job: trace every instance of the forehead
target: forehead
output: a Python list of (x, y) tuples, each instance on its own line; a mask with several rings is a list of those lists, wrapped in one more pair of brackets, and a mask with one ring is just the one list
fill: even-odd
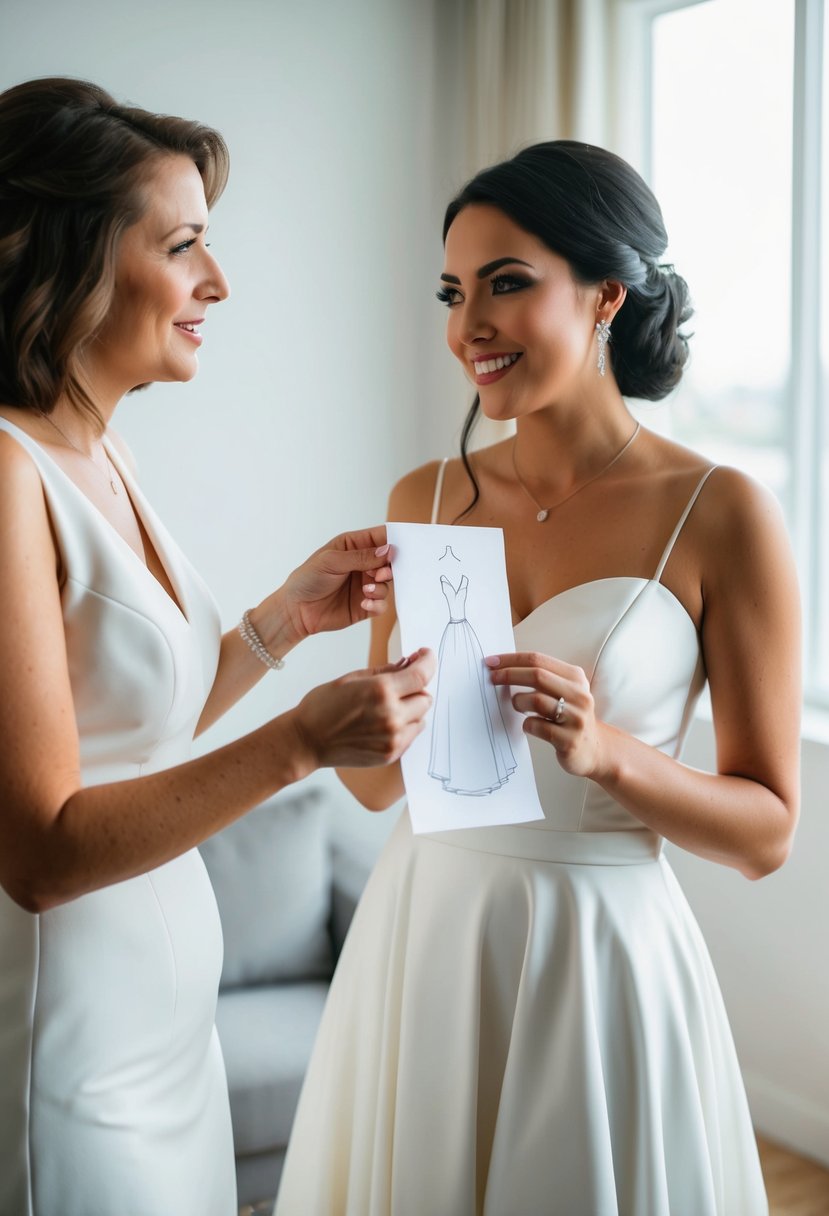
[(146, 208), (137, 226), (149, 235), (164, 235), (179, 225), (194, 224), (207, 225), (208, 213), (202, 178), (195, 164), (187, 156), (163, 156), (150, 164), (140, 185)]
[(457, 274), (466, 269), (474, 270), (490, 261), (503, 257), (516, 257), (534, 266), (547, 265), (552, 261), (562, 261), (542, 241), (522, 228), (495, 206), (472, 203), (459, 212), (448, 230), (445, 243), (445, 268)]

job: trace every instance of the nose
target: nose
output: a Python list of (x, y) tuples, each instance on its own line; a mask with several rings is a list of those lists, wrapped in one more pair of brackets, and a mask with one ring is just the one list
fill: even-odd
[(478, 300), (470, 300), (463, 303), (454, 314), (458, 322), (458, 336), (461, 343), (467, 347), (473, 347), (477, 344), (489, 341), (495, 336), (496, 328), (487, 318), (485, 311)]
[(230, 286), (216, 258), (205, 249), (205, 258), (206, 262), (203, 280), (195, 294), (198, 299), (208, 303), (215, 303), (227, 299), (230, 294)]

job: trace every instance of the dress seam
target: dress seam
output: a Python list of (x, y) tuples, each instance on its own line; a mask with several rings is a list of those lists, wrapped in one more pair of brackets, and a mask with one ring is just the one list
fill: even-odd
[(100, 591), (73, 575), (67, 575), (65, 586), (70, 583), (81, 588), (90, 595), (120, 607), (152, 626), (164, 643), (169, 654), (171, 671), (172, 689), (169, 703), (152, 746), (148, 748), (150, 753), (156, 750), (164, 738), (164, 734), (175, 705), (178, 691), (178, 682), (175, 650), (164, 630), (148, 615), (124, 601)]
[(26, 1133), (26, 1146), (27, 1194), (29, 1209), (29, 1216), (34, 1216), (34, 1183), (32, 1163), (33, 1158), (32, 1145), (33, 1066), (35, 1026), (39, 986), (41, 958), (41, 918), (37, 913), (36, 920), (37, 963), (34, 972), (35, 977), (32, 998), (32, 1009), (29, 1042), (28, 1075), (27, 1096), (28, 1101)]
[[(609, 629), (596, 655), (589, 677), (589, 683), (592, 688), (599, 665), (604, 655), (607, 645), (622, 623), (638, 603), (647, 588), (659, 584), (653, 579), (649, 579), (639, 588), (634, 597)], [(583, 798), (576, 830), (581, 831), (590, 785), (590, 779), (585, 777)]]

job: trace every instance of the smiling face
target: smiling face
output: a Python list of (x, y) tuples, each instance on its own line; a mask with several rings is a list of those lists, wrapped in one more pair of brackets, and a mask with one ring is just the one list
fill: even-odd
[(445, 247), (445, 267), (439, 296), (448, 306), (447, 341), (480, 394), (482, 409), (488, 417), (502, 419), (519, 417), (579, 394), (584, 384), (595, 388), (596, 372), (595, 324), (598, 318), (608, 314), (605, 285), (586, 286), (575, 281), (568, 262), (491, 205), (473, 204), (460, 211), (448, 230)]
[(210, 305), (226, 298), (230, 291), (224, 275), (205, 244), (208, 216), (202, 179), (194, 163), (185, 156), (165, 156), (154, 163), (151, 177), (142, 188), (147, 203), (141, 219), (125, 231), (118, 247), (114, 292), (110, 311), (84, 362), (89, 381), (99, 395), (118, 397), (138, 385), (156, 381), (188, 381), (198, 370), (197, 352), (202, 340), (199, 328)]

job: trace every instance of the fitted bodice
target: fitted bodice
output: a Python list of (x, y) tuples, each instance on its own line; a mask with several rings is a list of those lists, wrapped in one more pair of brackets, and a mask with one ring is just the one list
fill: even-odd
[[(516, 650), (541, 652), (582, 668), (590, 681), (597, 717), (673, 757), (679, 757), (695, 705), (706, 680), (698, 632), (686, 609), (660, 579), (684, 524), (711, 470), (700, 481), (675, 526), (652, 578), (616, 577), (592, 580), (568, 589), (543, 602), (514, 628)], [(532, 855), (549, 855), (551, 848), (538, 836), (551, 831), (563, 834), (636, 832), (638, 841), (630, 840), (631, 856), (636, 855), (635, 843), (652, 850), (659, 840), (597, 783), (564, 772), (551, 745), (530, 735), (529, 746), (544, 820), (509, 827), (441, 832), (441, 841), (476, 841), (475, 847), (521, 849)], [(399, 626), (395, 624), (390, 640), (390, 661), (400, 654)], [(454, 618), (453, 589), (441, 581)], [(436, 523), (441, 481), (439, 477), (432, 519)]]
[(77, 722), (84, 784), (96, 784), (165, 768), (189, 758), (194, 730), (213, 682), (218, 661), (220, 634), (219, 615), (210, 593), (149, 506), (115, 450), (106, 446), (176, 593), (181, 610), (133, 550), (49, 455), (22, 430), (0, 417), (0, 429), (9, 432), (29, 452), (38, 469), (65, 578), (61, 591), (69, 674)]
[(466, 575), (461, 576), (458, 586), (456, 588), (447, 576), (441, 575), (441, 588), (449, 609), (450, 621), (458, 622), (466, 618), (466, 602), (468, 583)]
[[(588, 676), (598, 718), (673, 756), (679, 755), (697, 698), (704, 684), (704, 671), (696, 628), (677, 598), (658, 580), (622, 577), (596, 580), (570, 589), (545, 602), (515, 627), (516, 647), (548, 653), (582, 668)], [(550, 827), (563, 831), (607, 831), (641, 828), (641, 824), (594, 782), (570, 776), (559, 766), (552, 746), (530, 736), (530, 749), (545, 821), (533, 827)]]

